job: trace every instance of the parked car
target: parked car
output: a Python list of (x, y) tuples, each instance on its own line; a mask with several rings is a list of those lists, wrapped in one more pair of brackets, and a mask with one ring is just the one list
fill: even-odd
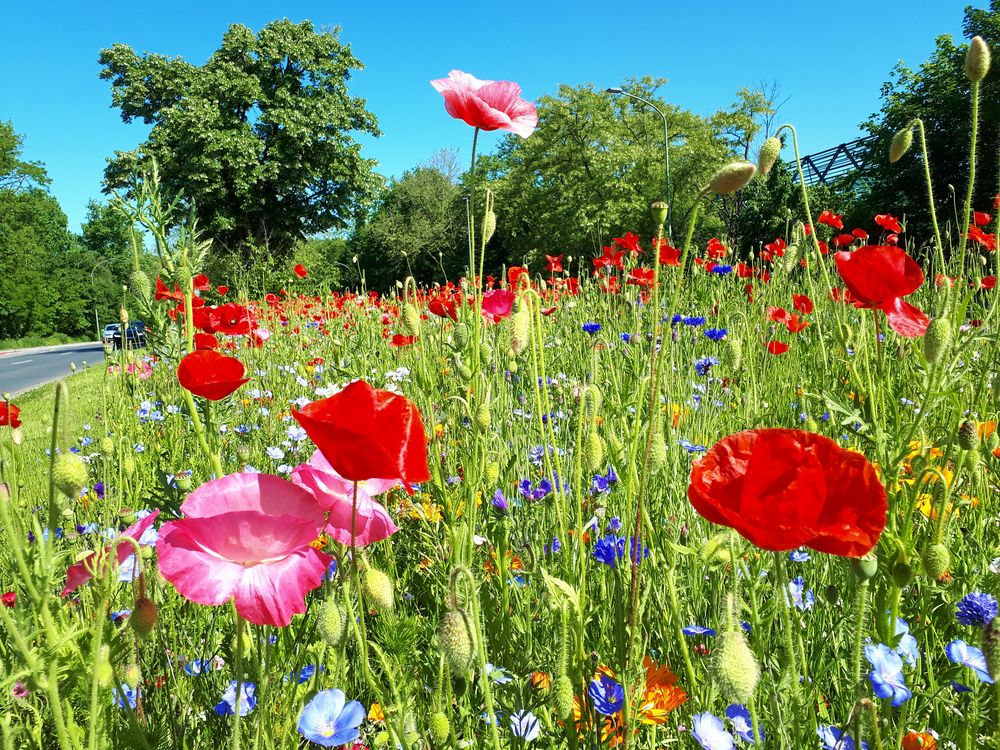
[(104, 329), (102, 335), (103, 343), (108, 344), (112, 344), (115, 332), (119, 330), (119, 324), (107, 324)]
[(146, 336), (147, 330), (143, 321), (131, 321), (125, 326), (117, 325), (113, 334), (112, 343), (114, 349), (121, 349), (123, 345), (123, 333), (122, 329), (124, 326), (124, 342), (130, 347), (144, 347), (146, 344)]

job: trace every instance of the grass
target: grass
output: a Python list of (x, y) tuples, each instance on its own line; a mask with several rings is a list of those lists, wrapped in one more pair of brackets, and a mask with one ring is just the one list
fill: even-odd
[(0, 351), (67, 344), (80, 342), (84, 342), (93, 340), (92, 335), (72, 336), (61, 333), (57, 333), (46, 336), (35, 335), (17, 338), (0, 338)]

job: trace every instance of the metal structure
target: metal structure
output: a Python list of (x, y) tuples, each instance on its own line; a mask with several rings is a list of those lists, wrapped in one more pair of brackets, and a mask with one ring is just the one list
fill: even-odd
[[(877, 136), (866, 136), (847, 143), (802, 157), (802, 167), (804, 179), (807, 185), (822, 184), (828, 185), (842, 178), (853, 176), (852, 184), (863, 170), (870, 145), (876, 140)], [(795, 162), (791, 161), (788, 166), (794, 182), (798, 183), (798, 172)]]

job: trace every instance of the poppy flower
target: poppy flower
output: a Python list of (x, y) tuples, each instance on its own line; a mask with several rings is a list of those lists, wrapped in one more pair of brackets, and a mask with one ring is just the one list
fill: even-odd
[(530, 275), (528, 269), (522, 266), (513, 266), (508, 269), (508, 278), (509, 286), (513, 289), (517, 289), (519, 285), (519, 281), (522, 276), (527, 276), (530, 280)]
[(183, 301), (184, 296), (177, 284), (174, 285), (174, 290), (172, 291), (166, 286), (160, 277), (157, 277), (154, 299), (158, 301), (171, 300), (179, 302)]
[[(991, 275), (983, 278), (980, 281), (980, 287), (984, 289), (990, 290), (996, 287), (997, 280), (996, 276)], [(0, 417), (0, 424), (2, 424), (2, 417)]]
[(860, 307), (884, 310), (891, 328), (908, 339), (918, 337), (925, 333), (929, 322), (928, 317), (920, 310), (901, 299), (916, 290), (923, 282), (924, 276), (919, 264), (901, 249), (887, 246), (864, 246), (853, 252), (838, 251), (835, 256), (838, 270), (856, 305)]
[(308, 274), (307, 270), (302, 264), (298, 264), (292, 269), (295, 275), (300, 278), (306, 278)]
[(875, 222), (886, 231), (894, 233), (898, 233), (902, 231), (902, 228), (897, 218), (889, 214), (883, 215), (875, 215)]
[[(99, 553), (93, 552), (67, 568), (67, 582), (61, 594), (64, 598), (92, 578), (96, 563), (106, 566), (109, 556), (113, 550), (118, 563), (122, 565), (135, 551), (135, 546), (129, 541), (117, 541), (116, 543), (105, 548), (100, 558), (94, 559)], [(127, 538), (137, 541), (142, 537), (157, 518), (159, 509), (138, 520), (119, 535), (117, 539)]]
[(787, 330), (792, 334), (800, 332), (809, 326), (809, 322), (801, 319), (799, 315), (795, 314), (791, 314), (786, 322), (785, 322)]
[(404, 397), (388, 391), (373, 388), (360, 379), (350, 384), (337, 394), (310, 404), (292, 414), (319, 449), (337, 474), (353, 482), (372, 479), (400, 480), (409, 492), (410, 484), (429, 481), (425, 432), (419, 411), (413, 403)]
[(818, 219), (819, 223), (829, 226), (835, 229), (843, 229), (843, 224), (842, 215), (836, 214), (828, 210), (823, 210)]
[(456, 306), (455, 302), (448, 296), (442, 293), (437, 295), (428, 302), (428, 310), (433, 314), (443, 318), (450, 318), (454, 321), (458, 321)]
[(631, 270), (626, 283), (643, 287), (652, 287), (654, 283), (654, 270), (642, 267), (638, 267)]
[(845, 247), (851, 245), (856, 238), (851, 234), (844, 233), (834, 237), (834, 245), (837, 247)]
[(0, 426), (9, 426), (13, 428), (19, 428), (22, 423), (19, 417), (20, 413), (20, 409), (15, 405), (6, 401), (0, 401)]
[(521, 98), (521, 89), (517, 84), (509, 81), (480, 80), (459, 70), (451, 70), (448, 78), (430, 81), (431, 85), (444, 97), (446, 110), (453, 117), (484, 131), (504, 130), (512, 132), (523, 138), (530, 136), (537, 126), (538, 117), (535, 105)]
[(661, 265), (680, 267), (680, 262), (681, 250), (670, 245), (666, 239), (659, 242), (658, 249), (658, 260)]
[(613, 246), (607, 245), (603, 247), (603, 255), (593, 259), (593, 264), (595, 268), (606, 268), (615, 267), (620, 269), (624, 269), (624, 250), (616, 250)]
[(697, 512), (709, 521), (734, 529), (761, 549), (786, 552), (805, 545), (817, 551), (849, 557), (862, 557), (875, 546), (886, 523), (887, 497), (874, 468), (862, 454), (845, 450), (829, 438), (810, 432), (791, 429), (755, 429), (724, 437), (693, 465), (687, 496)]
[(224, 296), (229, 292), (229, 287), (225, 285), (219, 285), (216, 290), (220, 296)]
[(292, 482), (308, 490), (313, 494), (321, 508), (328, 513), (324, 532), (341, 544), (350, 545), (353, 527), (355, 546), (366, 546), (385, 539), (396, 532), (397, 528), (387, 510), (372, 498), (399, 485), (397, 480), (373, 479), (358, 483), (356, 504), (353, 482), (343, 478), (337, 473), (318, 449), (307, 462), (296, 467), (292, 472)]
[(976, 225), (983, 226), (989, 224), (992, 218), (990, 214), (984, 212), (975, 211), (973, 214), (973, 220)]
[(245, 368), (239, 359), (225, 355), (213, 350), (200, 350), (187, 354), (178, 365), (178, 379), (182, 387), (194, 394), (213, 401), (220, 400), (227, 397), (249, 380), (245, 376)]
[(812, 300), (806, 295), (794, 294), (792, 296), (795, 308), (804, 314), (811, 314), (814, 308)]
[(868, 233), (862, 229), (858, 228), (852, 230), (852, 235), (856, 238), (865, 241), (868, 239)]
[(196, 350), (214, 350), (218, 349), (219, 343), (214, 334), (200, 332), (195, 334), (194, 339)]
[(156, 547), (159, 571), (185, 599), (202, 605), (217, 606), (233, 600), (238, 615), (257, 625), (288, 626), (293, 615), (306, 612), (305, 594), (320, 585), (332, 558), (309, 545), (321, 534), (324, 524), (324, 512), (311, 492), (277, 476), (240, 473), (207, 482), (192, 492), (180, 507), (184, 517), (162, 525)]
[(563, 255), (553, 256), (545, 255), (546, 259), (546, 270), (553, 274), (558, 273), (562, 273), (563, 271), (562, 261)]
[(393, 335), (390, 344), (391, 346), (399, 348), (405, 347), (414, 344), (417, 339), (417, 336), (409, 336), (397, 333)]
[(234, 336), (247, 335), (252, 331), (256, 324), (248, 308), (236, 303), (226, 303), (210, 310), (211, 324), (211, 330), (225, 335)]
[(789, 349), (789, 344), (774, 340), (772, 340), (767, 342), (766, 348), (769, 353), (773, 355), (780, 355), (786, 353)]
[(509, 317), (516, 297), (515, 293), (506, 289), (499, 290), (490, 290), (483, 295), (482, 302), (482, 315), (495, 324), (501, 319)]
[(613, 240), (620, 248), (631, 253), (633, 258), (637, 257), (641, 253), (643, 252), (639, 245), (640, 237), (629, 231), (622, 237), (614, 237)]

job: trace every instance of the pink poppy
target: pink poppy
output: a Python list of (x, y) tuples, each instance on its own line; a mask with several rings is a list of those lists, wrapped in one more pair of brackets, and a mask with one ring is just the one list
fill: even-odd
[(510, 131), (525, 139), (536, 129), (538, 119), (535, 105), (521, 98), (521, 89), (517, 84), (509, 81), (485, 81), (458, 70), (451, 70), (448, 78), (431, 81), (431, 85), (444, 96), (446, 109), (451, 116), (486, 132), (500, 129)]
[(492, 322), (497, 323), (500, 319), (509, 317), (517, 294), (506, 289), (500, 290), (490, 290), (483, 295), (482, 306), (482, 312), (483, 316)]
[(354, 514), (354, 483), (340, 476), (319, 450), (316, 450), (308, 462), (297, 466), (292, 473), (292, 482), (310, 491), (324, 510), (328, 511), (326, 533), (339, 543), (347, 545), (351, 543), (352, 522), (354, 526), (354, 542), (356, 546), (365, 546), (386, 539), (398, 530), (387, 510), (372, 498), (401, 484), (396, 479), (371, 479), (358, 482), (356, 518), (351, 519)]
[(306, 612), (305, 594), (319, 586), (332, 558), (309, 545), (321, 535), (325, 513), (310, 492), (276, 476), (240, 473), (209, 481), (191, 493), (180, 508), (185, 518), (164, 524), (156, 546), (160, 572), (186, 599), (199, 604), (217, 606), (233, 599), (238, 615), (257, 625), (288, 626), (293, 615)]
[[(107, 555), (114, 549), (118, 564), (122, 563), (135, 552), (135, 547), (128, 541), (118, 541), (117, 543), (106, 547), (101, 555), (104, 560), (103, 564), (94, 557), (99, 554), (95, 551), (67, 568), (67, 584), (61, 593), (64, 597), (91, 579), (96, 565), (107, 566)], [(119, 535), (118, 539), (128, 538), (138, 541), (153, 523), (159, 514), (157, 510), (138, 520)]]

